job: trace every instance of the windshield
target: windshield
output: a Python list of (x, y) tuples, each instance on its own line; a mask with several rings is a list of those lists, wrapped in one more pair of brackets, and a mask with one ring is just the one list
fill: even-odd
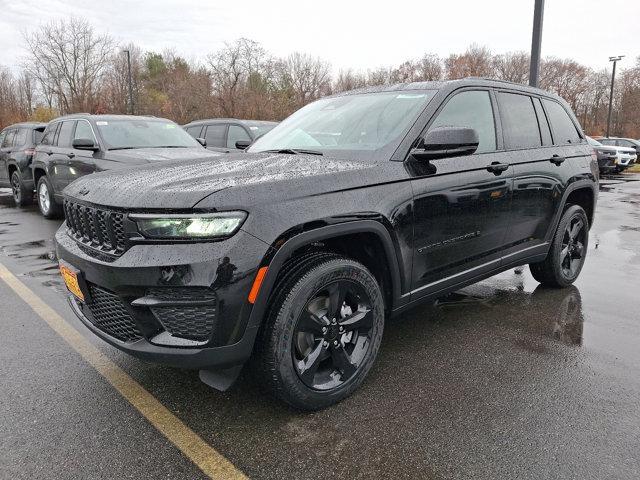
[(318, 100), (300, 109), (254, 143), (247, 151), (260, 152), (276, 150), (311, 150), (324, 153), (351, 152), (372, 152), (397, 143), (434, 95), (436, 91), (396, 91), (388, 92), (342, 96)]
[(200, 147), (201, 145), (176, 124), (167, 120), (129, 119), (116, 119), (118, 120), (96, 121), (95, 123), (106, 145), (109, 150), (145, 148), (177, 148)]
[(587, 140), (590, 145), (595, 146), (602, 146), (602, 144), (594, 139), (590, 137), (587, 136)]

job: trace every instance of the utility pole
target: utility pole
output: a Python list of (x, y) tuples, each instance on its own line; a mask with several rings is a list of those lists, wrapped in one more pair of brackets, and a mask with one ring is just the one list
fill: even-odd
[(612, 113), (612, 107), (614, 88), (615, 77), (616, 69), (616, 65), (618, 61), (622, 60), (623, 56), (615, 56), (609, 57), (609, 61), (613, 62), (612, 77), (611, 82), (609, 103), (607, 123), (606, 135), (607, 139), (610, 135), (610, 128)]
[(530, 58), (529, 85), (537, 88), (539, 84), (539, 73), (541, 49), (542, 32), (544, 9), (544, 0), (535, 0), (532, 37), (531, 53)]
[(133, 87), (132, 82), (131, 64), (130, 57), (130, 52), (128, 49), (123, 51), (126, 53), (127, 60), (128, 74), (128, 78), (129, 100), (129, 106), (130, 114), (133, 115), (134, 113)]

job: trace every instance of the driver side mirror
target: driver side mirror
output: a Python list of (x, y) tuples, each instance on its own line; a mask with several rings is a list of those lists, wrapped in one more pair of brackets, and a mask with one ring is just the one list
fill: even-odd
[(252, 142), (249, 140), (238, 140), (237, 142), (236, 140), (235, 147), (236, 149), (243, 150), (249, 147)]
[(473, 154), (477, 150), (479, 143), (479, 139), (476, 129), (465, 127), (438, 127), (428, 131), (424, 138), (420, 139), (417, 146), (410, 151), (410, 155), (418, 160), (429, 160), (469, 155)]
[(195, 139), (202, 145), (202, 146), (206, 148), (207, 144), (206, 140), (203, 138), (199, 137)]
[(94, 140), (86, 138), (80, 138), (72, 140), (72, 147), (79, 150), (98, 151), (99, 147), (95, 144)]

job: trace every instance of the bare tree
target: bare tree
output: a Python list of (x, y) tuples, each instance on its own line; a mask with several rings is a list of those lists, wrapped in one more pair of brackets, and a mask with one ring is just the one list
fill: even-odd
[(513, 82), (524, 84), (528, 84), (530, 56), (525, 52), (511, 52), (500, 55), (493, 56), (493, 70), (496, 78)]
[(83, 20), (73, 18), (47, 24), (40, 27), (33, 32), (24, 34), (28, 55), (24, 63), (25, 70), (39, 83), (44, 96), (49, 99), (50, 104), (55, 103), (61, 113), (93, 110), (97, 100), (100, 81), (108, 66), (114, 49), (114, 43), (110, 36), (96, 34), (90, 24)]
[(419, 65), (419, 81), (432, 81), (441, 80), (443, 75), (443, 68), (441, 59), (437, 55), (431, 54), (426, 54), (418, 61)]
[(262, 47), (256, 42), (245, 38), (241, 38), (233, 43), (227, 45), (220, 51), (207, 57), (207, 62), (210, 69), (215, 99), (222, 113), (227, 116), (236, 116), (241, 108), (239, 104), (241, 100), (240, 96), (250, 76), (255, 72), (259, 72), (266, 53)]
[(463, 54), (451, 54), (445, 61), (446, 79), (453, 79), (473, 76), (478, 77), (492, 77), (494, 73), (493, 66), (493, 57), (490, 50), (487, 48), (473, 43)]
[(295, 52), (289, 56), (283, 64), (285, 68), (283, 74), (284, 82), (290, 86), (294, 95), (295, 101), (298, 107), (302, 106), (316, 99), (330, 91), (331, 78), (330, 75), (330, 65), (319, 58), (306, 54)]

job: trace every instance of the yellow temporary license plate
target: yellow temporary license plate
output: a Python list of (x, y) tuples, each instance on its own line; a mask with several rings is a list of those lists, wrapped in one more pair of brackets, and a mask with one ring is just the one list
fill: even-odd
[(85, 300), (84, 295), (81, 290), (76, 273), (66, 266), (61, 264), (59, 267), (61, 275), (69, 291), (79, 299), (83, 302)]

